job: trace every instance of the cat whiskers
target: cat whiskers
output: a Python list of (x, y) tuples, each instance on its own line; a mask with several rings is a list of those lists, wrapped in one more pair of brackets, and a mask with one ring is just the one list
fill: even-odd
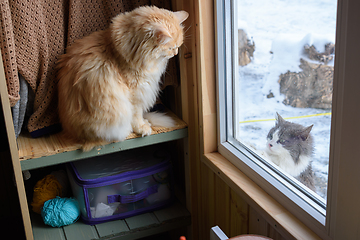
[(185, 31), (184, 29), (183, 43), (182, 47), (183, 45), (186, 49), (187, 52), (188, 50), (188, 46), (187, 48), (186, 42), (191, 39), (192, 35), (191, 33), (186, 35), (186, 34), (188, 31), (192, 26), (191, 24), (188, 28), (187, 27)]
[[(188, 51), (188, 47), (186, 46), (185, 41), (182, 46), (184, 46), (186, 49), (186, 53)], [(179, 55), (181, 58), (182, 55), (182, 51), (179, 51)]]
[(183, 30), (184, 33), (184, 37), (187, 32), (192, 26), (191, 23), (188, 28), (184, 31)]
[(191, 32), (190, 34), (186, 34), (188, 30), (193, 26), (191, 24), (184, 32), (184, 33), (183, 37), (184, 41), (190, 39), (192, 36)]
[[(169, 72), (166, 70), (165, 70), (163, 75), (166, 75), (171, 76)], [(164, 79), (165, 78), (161, 79), (164, 80)]]

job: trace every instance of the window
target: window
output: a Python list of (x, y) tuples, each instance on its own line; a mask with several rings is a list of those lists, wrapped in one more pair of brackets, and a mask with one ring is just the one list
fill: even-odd
[(233, 96), (239, 97), (239, 93), (235, 92), (237, 74), (236, 70), (238, 58), (237, 52), (231, 49), (238, 44), (235, 37), (237, 30), (237, 8), (235, 1), (215, 1), (215, 19), (217, 76), (218, 126), (218, 151), (306, 225), (324, 239), (355, 239), (358, 235), (360, 200), (360, 152), (358, 148), (358, 141), (360, 134), (360, 100), (359, 61), (360, 49), (358, 42), (360, 35), (360, 30), (358, 26), (360, 22), (360, 16), (358, 12), (360, 1), (339, 0), (337, 8), (336, 33), (336, 39), (333, 89), (329, 163), (327, 198), (325, 202), (313, 195), (311, 191), (305, 191), (280, 171), (277, 171), (257, 154), (248, 145), (237, 142), (236, 129), (233, 124), (241, 119), (232, 119), (238, 115), (234, 114)]
[[(336, 17), (337, 0), (317, 1), (313, 0), (295, 1), (265, 1), (261, 0), (247, 1), (239, 0), (235, 12), (234, 26), (238, 23), (235, 31), (234, 40), (238, 39), (238, 57), (239, 61), (234, 79), (235, 94), (234, 109), (234, 138), (256, 152), (265, 151), (263, 158), (276, 165), (287, 174), (295, 177), (306, 170), (307, 160), (311, 158), (310, 169), (298, 179), (322, 200), (326, 200), (331, 117)], [(283, 126), (289, 128), (277, 141), (267, 138), (269, 131), (275, 124), (276, 113), (291, 123)], [(279, 131), (284, 130), (280, 124)], [(285, 154), (281, 158), (278, 154)], [(298, 164), (291, 164), (293, 160)], [(292, 156), (286, 153), (291, 152)]]
[[(354, 8), (347, 8), (348, 1), (339, 1), (342, 19), (337, 20), (337, 1), (302, 1), (298, 5), (292, 1), (239, 1), (216, 1), (216, 28), (219, 138), (218, 143), (219, 152), (250, 177), (266, 191), (298, 217), (315, 231), (327, 235), (325, 228), (330, 232), (331, 219), (329, 213), (334, 213), (339, 170), (335, 166), (346, 164), (339, 160), (341, 144), (340, 139), (334, 136), (340, 136), (343, 128), (339, 119), (345, 118), (344, 109), (344, 99), (346, 95), (342, 89), (346, 83), (355, 87), (359, 84), (343, 77), (345, 69), (345, 56), (350, 56), (350, 49), (345, 47), (347, 29), (338, 27), (337, 32), (337, 47), (348, 51), (343, 52), (336, 50), (342, 56), (337, 56), (336, 65), (334, 59), (335, 55), (335, 23), (344, 27), (352, 21), (345, 21), (353, 15), (347, 15)], [(282, 146), (284, 156), (293, 149), (284, 143), (291, 140), (279, 136), (278, 128), (271, 130), (275, 125), (278, 112), (281, 119), (304, 126), (300, 131), (298, 125), (291, 127), (293, 132), (301, 132), (305, 135), (290, 135), (304, 141), (308, 138), (310, 131), (314, 144), (314, 152), (312, 156), (312, 167), (314, 172), (315, 188), (313, 189), (294, 173), (280, 166), (278, 159), (273, 160), (268, 151), (269, 144)], [(354, 129), (358, 132), (359, 126), (351, 125)], [(319, 79), (323, 81), (321, 86), (317, 86)], [(338, 77), (332, 80), (338, 69)], [(276, 134), (277, 140), (271, 143)], [(332, 94), (333, 85), (336, 94)], [(331, 183), (333, 188), (327, 191)], [(295, 156), (290, 152), (290, 157)], [(353, 155), (354, 149), (349, 155)]]

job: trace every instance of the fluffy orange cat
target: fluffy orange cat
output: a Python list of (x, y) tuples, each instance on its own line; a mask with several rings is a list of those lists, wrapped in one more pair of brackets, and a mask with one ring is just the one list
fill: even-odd
[(149, 109), (153, 106), (160, 91), (159, 85), (161, 76), (165, 71), (169, 59), (176, 55), (183, 42), (183, 29), (182, 22), (187, 19), (188, 13), (184, 11), (173, 12), (168, 10), (147, 6), (138, 8), (130, 12), (120, 14), (113, 18), (111, 25), (106, 30), (95, 32), (88, 36), (74, 42), (60, 58), (58, 65), (59, 116), (64, 132), (82, 143), (84, 152), (90, 150), (95, 146), (111, 141), (122, 141), (133, 131), (143, 136), (150, 135), (152, 131), (151, 126), (158, 126), (169, 127), (174, 124), (173, 120), (164, 114), (156, 113), (148, 113)]

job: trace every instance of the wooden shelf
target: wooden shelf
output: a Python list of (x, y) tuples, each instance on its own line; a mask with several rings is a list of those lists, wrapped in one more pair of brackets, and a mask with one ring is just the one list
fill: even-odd
[(166, 128), (154, 127), (152, 135), (144, 137), (139, 136), (134, 133), (130, 134), (126, 140), (122, 142), (115, 142), (102, 146), (97, 147), (88, 152), (83, 152), (80, 145), (69, 140), (63, 137), (61, 133), (60, 133), (39, 138), (32, 138), (28, 135), (20, 135), (17, 140), (19, 156), (22, 171), (23, 170), (29, 170), (47, 166), (69, 162), (82, 159), (111, 153), (145, 146), (179, 139), (187, 137), (187, 124), (172, 113), (168, 113), (177, 122), (174, 128)]
[[(71, 225), (60, 228), (53, 228), (44, 224), (39, 214), (31, 213), (31, 223), (34, 239), (69, 240), (110, 239), (136, 239), (187, 226), (191, 224), (190, 212), (182, 205), (177, 200), (174, 204), (166, 208), (132, 217), (121, 220), (117, 220), (92, 226), (84, 224), (81, 220)], [(188, 131), (186, 123), (171, 113), (170, 114), (176, 122), (176, 126), (172, 128), (153, 128), (152, 136), (142, 137), (133, 133), (123, 142), (115, 142), (97, 147), (88, 152), (84, 152), (80, 149), (81, 145), (74, 143), (63, 137), (61, 133), (33, 139), (29, 136), (21, 135), (17, 140), (20, 163), (22, 170), (29, 170), (47, 166), (59, 164), (126, 150), (184, 138), (188, 136)]]
[(40, 215), (36, 214), (31, 215), (32, 224), (34, 239), (49, 240), (78, 240), (101, 239), (121, 239), (123, 240), (136, 239), (164, 232), (183, 227), (189, 226), (191, 223), (191, 216), (187, 209), (178, 202), (175, 202), (174, 204), (166, 208), (124, 219), (125, 220), (117, 220), (99, 224), (92, 226), (84, 224), (81, 220), (71, 225), (60, 228), (53, 228), (44, 224)]

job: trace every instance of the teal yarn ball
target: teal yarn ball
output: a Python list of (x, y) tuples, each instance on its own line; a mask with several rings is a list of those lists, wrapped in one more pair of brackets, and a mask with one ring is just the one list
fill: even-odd
[(70, 198), (64, 198), (56, 197), (45, 202), (41, 212), (42, 217), (45, 224), (54, 227), (60, 227), (65, 226), (71, 224), (75, 222), (79, 219), (80, 215), (79, 205), (76, 199)]

